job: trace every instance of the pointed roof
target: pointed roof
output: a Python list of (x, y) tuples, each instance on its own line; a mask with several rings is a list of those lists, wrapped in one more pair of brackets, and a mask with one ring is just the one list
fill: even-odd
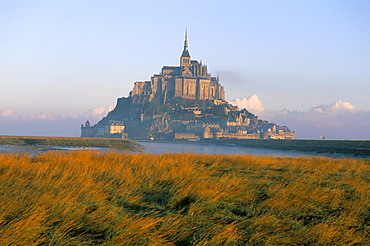
[(186, 28), (185, 36), (184, 45), (184, 49), (182, 53), (181, 57), (190, 57), (190, 54), (188, 50), (188, 43), (187, 34), (187, 30)]

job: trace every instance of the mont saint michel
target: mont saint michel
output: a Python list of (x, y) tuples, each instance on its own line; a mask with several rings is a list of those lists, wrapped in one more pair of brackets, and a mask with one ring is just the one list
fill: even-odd
[(279, 125), (260, 119), (246, 109), (241, 109), (228, 103), (225, 99), (225, 91), (218, 76), (214, 77), (209, 73), (206, 65), (196, 60), (192, 60), (188, 46), (188, 40), (186, 31), (183, 50), (179, 62), (180, 66), (163, 66), (160, 73), (152, 76), (149, 81), (136, 81), (128, 97), (118, 98), (115, 109), (93, 126), (88, 121), (81, 126), (81, 137), (95, 137), (141, 139), (185, 140), (230, 138), (241, 139), (294, 139), (294, 133), (288, 127)]

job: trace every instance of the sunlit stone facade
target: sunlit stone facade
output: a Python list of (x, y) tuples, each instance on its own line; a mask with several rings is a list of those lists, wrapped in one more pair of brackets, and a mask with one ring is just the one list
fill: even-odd
[(196, 60), (192, 60), (188, 48), (187, 32), (185, 35), (184, 48), (180, 60), (180, 66), (164, 66), (162, 69), (160, 74), (156, 74), (152, 76), (150, 81), (140, 82), (135, 82), (134, 87), (130, 94), (130, 96), (134, 98), (134, 103), (143, 103), (154, 98), (158, 99), (162, 103), (166, 103), (169, 99), (176, 98), (207, 100), (225, 100), (225, 94), (224, 89), (221, 85), (218, 77), (213, 77), (208, 72), (207, 66)]

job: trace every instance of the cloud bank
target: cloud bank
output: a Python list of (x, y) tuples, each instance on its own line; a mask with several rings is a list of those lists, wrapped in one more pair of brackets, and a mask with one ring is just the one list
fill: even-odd
[(321, 136), (327, 139), (370, 139), (370, 133), (369, 129), (370, 125), (370, 109), (358, 109), (349, 102), (338, 100), (329, 104), (313, 105), (310, 110), (302, 112), (303, 111), (293, 111), (286, 109), (279, 111), (273, 111), (265, 110), (263, 103), (259, 100), (257, 95), (253, 95), (240, 99), (235, 99), (232, 103), (240, 108), (245, 108), (259, 116), (260, 119), (268, 120), (279, 125), (285, 125), (287, 126), (296, 133), (296, 138), (300, 138), (317, 139)]
[(88, 120), (93, 124), (97, 122), (115, 108), (114, 104), (109, 106), (90, 109), (82, 113), (70, 113), (62, 114), (58, 112), (21, 114), (16, 113), (9, 109), (0, 109), (0, 135), (13, 135), (36, 136), (80, 136), (80, 125)]
[(296, 138), (317, 138), (320, 136), (326, 137), (326, 139), (370, 139), (370, 133), (369, 129), (370, 125), (370, 110), (366, 109), (361, 109), (354, 107), (351, 103), (339, 100), (329, 104), (319, 105), (314, 105), (310, 110), (305, 112), (284, 110), (277, 112), (267, 112), (263, 115), (270, 120), (278, 123), (287, 125), (296, 132)]

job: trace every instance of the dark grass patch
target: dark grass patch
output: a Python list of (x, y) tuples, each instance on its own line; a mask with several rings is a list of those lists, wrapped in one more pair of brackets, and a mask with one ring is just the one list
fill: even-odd
[(4, 136), (0, 136), (0, 145), (30, 146), (48, 146), (71, 147), (86, 147), (107, 148), (111, 148), (121, 150), (138, 152), (141, 151), (141, 145), (136, 143), (129, 140), (121, 139), (95, 138), (83, 138), (53, 137), (22, 137)]

